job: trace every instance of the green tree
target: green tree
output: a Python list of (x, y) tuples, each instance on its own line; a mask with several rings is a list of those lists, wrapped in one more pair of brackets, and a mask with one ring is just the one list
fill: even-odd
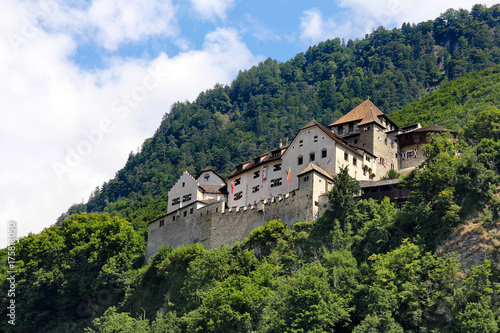
[(398, 224), (405, 237), (417, 237), (418, 241), (429, 249), (435, 249), (451, 232), (461, 221), (460, 214), (461, 207), (457, 205), (453, 188), (456, 183), (457, 175), (454, 166), (455, 152), (449, 135), (431, 135), (429, 142), (424, 148), (428, 152), (428, 157), (418, 168), (414, 170), (400, 183), (411, 191), (411, 195), (398, 217)]
[(92, 324), (92, 328), (86, 328), (84, 332), (91, 333), (147, 333), (151, 332), (149, 325), (149, 321), (147, 319), (135, 318), (130, 317), (127, 313), (118, 313), (115, 307), (110, 307), (104, 312), (103, 316), (94, 320)]
[(349, 175), (348, 166), (340, 169), (338, 173), (334, 176), (332, 189), (328, 195), (329, 197), (330, 207), (333, 213), (333, 218), (338, 220), (342, 223), (346, 223), (349, 214), (355, 205), (356, 201), (353, 195), (359, 194), (360, 188), (358, 181)]
[(464, 128), (462, 134), (465, 140), (475, 144), (479, 143), (483, 139), (490, 139), (496, 141), (500, 140), (500, 109), (494, 106), (490, 106), (483, 111), (479, 113), (475, 119), (467, 124)]
[[(32, 234), (19, 240), (16, 246), (18, 268), (16, 301), (23, 305), (16, 313), (22, 320), (17, 323), (15, 329), (23, 331), (41, 330), (46, 331), (65, 324), (79, 325), (89, 318), (93, 318), (114, 302), (122, 298), (125, 290), (131, 281), (123, 273), (143, 263), (144, 241), (128, 222), (117, 217), (111, 217), (107, 214), (90, 214), (82, 213), (70, 217), (64, 221), (60, 227), (50, 227), (38, 234)], [(0, 328), (6, 332), (13, 330), (8, 326)], [(2, 303), (2, 308), (6, 309), (5, 299)]]

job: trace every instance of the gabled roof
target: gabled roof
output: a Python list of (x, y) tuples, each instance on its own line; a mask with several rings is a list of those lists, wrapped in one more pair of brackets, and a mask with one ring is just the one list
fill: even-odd
[(224, 178), (222, 177), (210, 167), (206, 167), (202, 170), (201, 170), (195, 178), (197, 180), (200, 176), (202, 173), (207, 172), (211, 172), (218, 176), (219, 178), (225, 182)]
[[(283, 146), (267, 152), (258, 156), (253, 159), (240, 164), (241, 168), (240, 170), (236, 169), (228, 176), (228, 180), (242, 173), (246, 172), (263, 164), (277, 160), (281, 159), (281, 158), (285, 151), (288, 147), (288, 145)], [(274, 152), (279, 152), (279, 156), (273, 156)]]
[[(313, 120), (306, 124), (306, 125), (299, 129), (299, 131), (296, 136), (303, 130), (316, 126), (322, 130), (326, 135), (338, 143), (339, 143), (354, 152), (358, 154), (360, 154), (359, 153), (355, 147), (349, 145), (349, 143), (339, 136), (324, 126)], [(295, 140), (295, 138), (291, 141)]]
[(366, 100), (366, 101), (362, 103), (339, 119), (333, 123), (328, 126), (332, 126), (351, 122), (356, 121), (361, 121), (368, 124), (368, 121), (372, 120), (382, 125), (379, 120), (377, 116), (385, 116), (383, 112), (378, 109), (370, 100)]
[(358, 123), (358, 126), (360, 126), (371, 123), (375, 122), (376, 123), (383, 128), (385, 128), (385, 126), (383, 125), (373, 109), (373, 108), (370, 107), (370, 109), (366, 111), (365, 115), (362, 119), (360, 123)]
[(204, 193), (215, 194), (227, 194), (227, 187), (226, 185), (220, 186), (222, 185), (201, 185), (198, 187), (202, 189)]
[(297, 175), (298, 176), (299, 176), (315, 171), (331, 180), (333, 180), (333, 177), (326, 171), (320, 167), (312, 163), (309, 163), (304, 170)]

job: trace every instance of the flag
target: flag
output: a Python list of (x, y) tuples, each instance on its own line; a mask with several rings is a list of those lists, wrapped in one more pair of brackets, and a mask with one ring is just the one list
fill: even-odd
[(262, 182), (264, 182), (266, 178), (266, 168), (265, 166), (262, 170)]
[(231, 183), (231, 194), (233, 194), (234, 190), (234, 183)]
[(287, 177), (287, 181), (289, 182), (291, 178), (291, 168), (290, 166)]
[(414, 158), (417, 158), (418, 156), (417, 151), (419, 150), (416, 148), (412, 150), (414, 151), (413, 152)]

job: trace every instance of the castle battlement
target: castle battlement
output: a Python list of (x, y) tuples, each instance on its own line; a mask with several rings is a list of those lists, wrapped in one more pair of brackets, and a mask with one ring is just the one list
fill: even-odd
[(241, 242), (244, 238), (249, 236), (250, 232), (270, 220), (280, 219), (290, 227), (295, 223), (312, 220), (328, 208), (328, 199), (324, 190), (319, 197), (314, 195), (315, 191), (314, 180), (324, 179), (320, 174), (311, 174), (311, 182), (304, 184), (301, 188), (279, 195), (263, 199), (256, 203), (240, 207), (226, 207), (226, 202), (218, 201), (194, 210), (194, 203), (190, 205), (152, 221), (149, 225), (148, 242), (146, 252), (146, 260), (152, 257), (162, 246), (167, 245), (174, 247), (195, 243), (199, 243), (209, 250), (224, 244), (231, 245), (237, 242)]

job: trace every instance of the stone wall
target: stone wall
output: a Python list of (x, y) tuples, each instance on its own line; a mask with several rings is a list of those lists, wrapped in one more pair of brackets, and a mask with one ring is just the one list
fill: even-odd
[(162, 246), (167, 245), (174, 247), (198, 242), (208, 249), (216, 248), (223, 244), (232, 245), (248, 237), (251, 231), (268, 221), (279, 218), (291, 228), (294, 223), (313, 220), (326, 209), (325, 198), (313, 198), (312, 186), (304, 186), (297, 190), (261, 201), (255, 205), (225, 209), (225, 202), (217, 202), (199, 209), (194, 208), (193, 212), (189, 206), (151, 222), (149, 226), (148, 241), (146, 252), (146, 260), (150, 259)]
[[(412, 168), (416, 167), (425, 161), (425, 153), (422, 149), (425, 143), (416, 143), (407, 145), (401, 148), (400, 156), (405, 153), (405, 158), (401, 160), (401, 169)], [(417, 158), (414, 157), (414, 152), (415, 148), (417, 151)]]

